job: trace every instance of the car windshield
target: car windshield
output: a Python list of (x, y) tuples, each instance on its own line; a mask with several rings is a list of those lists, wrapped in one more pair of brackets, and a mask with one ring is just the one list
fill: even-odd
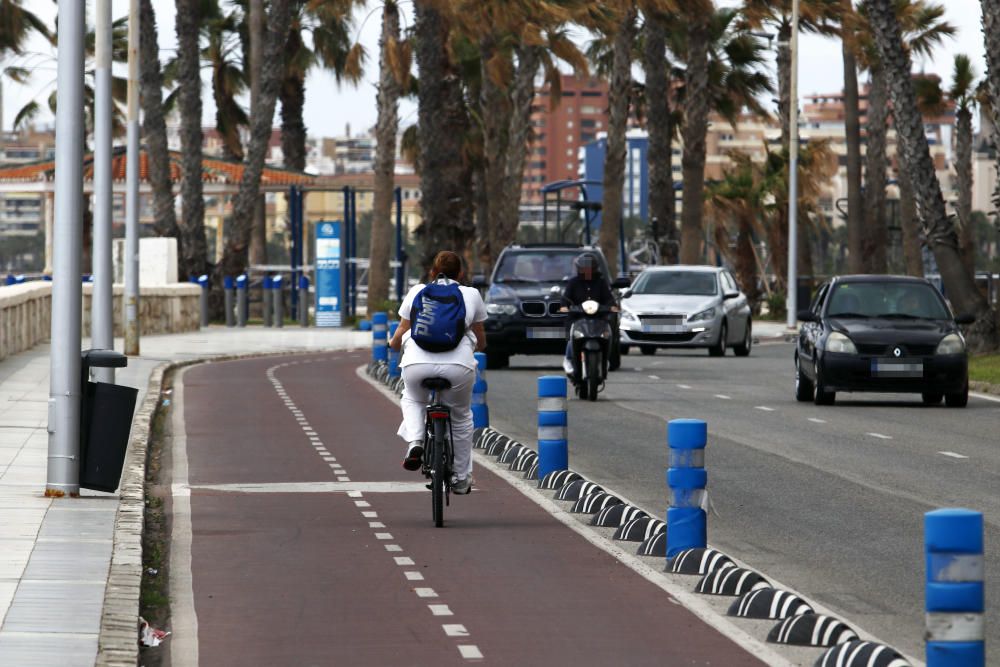
[(504, 254), (495, 274), (494, 282), (501, 283), (533, 283), (562, 282), (574, 276), (573, 260), (578, 256), (579, 252), (555, 251), (538, 251), (536, 252), (509, 252)]
[(827, 315), (831, 317), (848, 317), (906, 319), (950, 319), (950, 315), (940, 296), (932, 286), (915, 282), (902, 282), (880, 281), (867, 283), (863, 282), (842, 283), (838, 285), (831, 295)]
[(631, 288), (632, 294), (652, 294), (708, 296), (717, 294), (717, 280), (715, 272), (701, 271), (649, 271), (640, 274)]

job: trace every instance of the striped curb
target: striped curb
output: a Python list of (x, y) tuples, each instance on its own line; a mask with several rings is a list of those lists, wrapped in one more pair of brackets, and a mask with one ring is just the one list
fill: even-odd
[(853, 640), (831, 648), (816, 661), (814, 667), (910, 667), (910, 663), (894, 649), (885, 645), (867, 641)]
[(658, 535), (662, 535), (665, 537), (666, 526), (665, 522), (649, 516), (644, 516), (632, 520), (622, 525), (612, 538), (616, 540), (638, 542), (644, 542)]
[(594, 514), (608, 507), (618, 505), (624, 504), (622, 500), (606, 492), (600, 491), (591, 493), (578, 499), (569, 512), (573, 513)]
[(767, 642), (805, 646), (824, 647), (834, 646), (859, 639), (857, 635), (846, 623), (834, 617), (812, 613), (807, 613), (802, 615), (792, 616), (782, 621), (771, 630), (767, 638)]
[(726, 567), (708, 572), (699, 582), (695, 590), (699, 593), (714, 595), (739, 597), (750, 591), (762, 588), (770, 588), (771, 584), (758, 573), (750, 569), (735, 567)]
[(677, 555), (667, 561), (666, 571), (678, 574), (703, 575), (723, 568), (735, 566), (731, 558), (722, 552), (709, 548), (694, 548), (679, 552)]
[(779, 589), (770, 588), (756, 590), (746, 594), (734, 602), (729, 608), (728, 615), (736, 617), (769, 620), (781, 620), (807, 613), (814, 613), (813, 608), (796, 594)]
[(645, 511), (631, 505), (623, 503), (603, 508), (591, 521), (591, 525), (602, 527), (610, 527), (619, 528), (636, 519), (647, 518), (648, 516)]

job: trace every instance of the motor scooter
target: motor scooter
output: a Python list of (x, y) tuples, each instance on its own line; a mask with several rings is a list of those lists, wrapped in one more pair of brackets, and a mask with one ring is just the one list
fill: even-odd
[(598, 393), (603, 389), (607, 377), (609, 356), (613, 334), (609, 316), (612, 311), (610, 307), (602, 306), (593, 300), (588, 300), (577, 306), (570, 306), (567, 311), (575, 317), (569, 328), (573, 371), (570, 378), (580, 399), (596, 401)]

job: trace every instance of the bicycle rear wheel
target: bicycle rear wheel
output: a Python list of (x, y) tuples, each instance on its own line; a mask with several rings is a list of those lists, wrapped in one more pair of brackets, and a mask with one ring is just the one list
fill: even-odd
[(445, 461), (445, 422), (440, 419), (434, 419), (432, 431), (431, 474), (432, 508), (435, 527), (443, 527), (444, 500), (445, 488), (447, 482), (446, 476), (447, 472)]

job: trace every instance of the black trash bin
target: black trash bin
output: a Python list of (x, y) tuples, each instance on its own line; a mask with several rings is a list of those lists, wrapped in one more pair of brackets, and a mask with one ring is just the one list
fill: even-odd
[(81, 369), (80, 488), (114, 493), (119, 484), (123, 467), (138, 392), (136, 388), (113, 384), (89, 381), (91, 367), (106, 367), (119, 368), (127, 366), (127, 356), (112, 350), (86, 350), (81, 353), (82, 358)]

